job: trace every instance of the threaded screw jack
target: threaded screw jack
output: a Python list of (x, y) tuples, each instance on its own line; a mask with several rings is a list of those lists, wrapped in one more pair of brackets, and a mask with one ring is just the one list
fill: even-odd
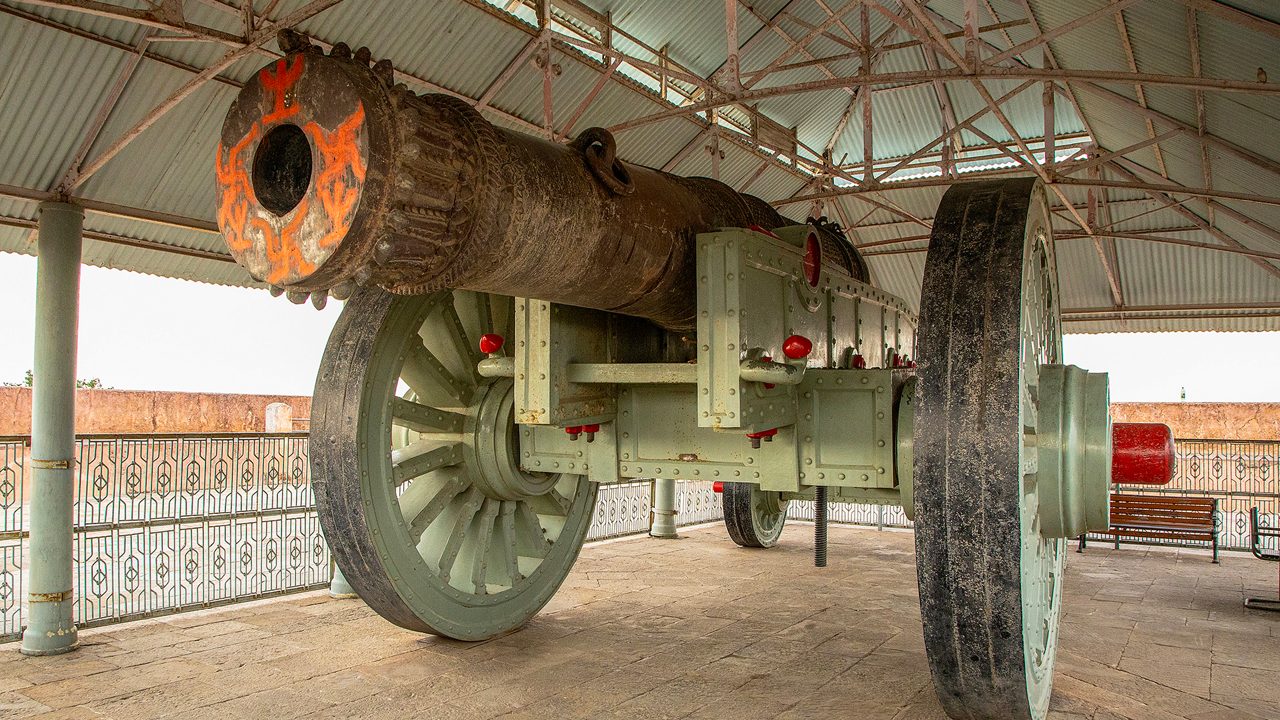
[(814, 559), (815, 567), (827, 567), (827, 530), (828, 488), (824, 486), (816, 486), (815, 513)]

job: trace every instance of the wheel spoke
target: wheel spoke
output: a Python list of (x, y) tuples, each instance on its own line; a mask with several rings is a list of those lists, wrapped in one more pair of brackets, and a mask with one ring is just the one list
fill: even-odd
[(438, 560), (439, 571), (441, 579), (444, 583), (449, 584), (452, 570), (457, 558), (458, 554), (467, 535), (468, 529), (484, 500), (483, 494), (476, 488), (472, 486), (464, 496), (459, 513), (454, 521), (454, 525)]
[(472, 565), (471, 581), (475, 589), (475, 594), (487, 594), (488, 555), (493, 534), (494, 522), (501, 505), (500, 501), (489, 498), (485, 498), (479, 517), (474, 524), (475, 532)]
[(448, 400), (453, 407), (461, 407), (467, 405), (472, 393), (470, 384), (457, 378), (442, 364), (440, 360), (417, 339), (411, 338), (408, 343), (405, 359), (400, 374), (405, 383), (421, 398), (432, 400), (437, 398)]
[(449, 342), (456, 357), (478, 377), (476, 373), (476, 364), (480, 358), (478, 344), (474, 344), (469, 341), (464, 327), (455, 304), (456, 296), (451, 295), (447, 301), (440, 304), (440, 311), (442, 315), (443, 325), (448, 337)]
[(422, 433), (440, 432), (445, 433), (460, 433), (463, 429), (466, 417), (461, 414), (434, 408), (402, 398), (397, 397), (392, 399), (392, 420), (394, 424)]
[(521, 555), (527, 557), (544, 558), (550, 553), (551, 544), (544, 535), (540, 521), (528, 502), (520, 502), (518, 505), (516, 526), (519, 530), (523, 545)]
[(392, 479), (394, 486), (399, 487), (409, 480), (439, 469), (461, 463), (463, 459), (463, 444), (458, 442), (441, 445), (435, 441), (424, 440), (391, 452), (393, 466)]
[(467, 478), (461, 474), (456, 474), (450, 478), (446, 482), (424, 506), (410, 519), (409, 534), (415, 546), (427, 528), (469, 484)]
[(518, 558), (519, 554), (517, 541), (516, 520), (516, 514), (518, 503), (513, 501), (503, 501), (501, 505), (500, 526), (502, 537), (503, 551), (506, 561), (506, 570), (512, 586), (523, 578), (519, 570)]
[(542, 495), (530, 498), (530, 502), (537, 513), (543, 515), (567, 516), (572, 506), (572, 501), (557, 490), (553, 488), (548, 492)]

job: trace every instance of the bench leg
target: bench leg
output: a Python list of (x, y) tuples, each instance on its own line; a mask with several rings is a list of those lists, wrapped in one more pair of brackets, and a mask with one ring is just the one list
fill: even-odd
[(1078, 544), (1077, 553), (1083, 553), (1086, 545), (1086, 534), (1081, 534), (1078, 538)]
[(1217, 533), (1215, 528), (1212, 543), (1212, 564), (1219, 564), (1219, 554)]
[(1120, 548), (1120, 536), (1118, 533), (1114, 535), (1114, 549), (1117, 550)]

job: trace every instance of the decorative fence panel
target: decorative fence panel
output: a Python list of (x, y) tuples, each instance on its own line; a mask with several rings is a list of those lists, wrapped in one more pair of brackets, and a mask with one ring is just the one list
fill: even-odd
[[(273, 434), (79, 436), (77, 443), (77, 483), (75, 497), (76, 620), (83, 627), (326, 586), (330, 576), (329, 554), (316, 517), (309, 473), (307, 434)], [(1177, 441), (1178, 467), (1174, 482), (1163, 488), (1124, 487), (1123, 491), (1219, 497), (1222, 548), (1245, 549), (1248, 545), (1248, 510), (1256, 505), (1267, 523), (1280, 523), (1280, 442)], [(26, 529), (29, 438), (0, 436), (0, 641), (17, 638), (22, 629)], [(651, 521), (652, 481), (639, 481), (601, 487), (588, 540), (647, 532)], [(721, 519), (721, 503), (708, 482), (677, 482), (677, 525), (687, 525)], [(910, 528), (900, 507), (871, 505), (832, 505), (829, 517), (833, 523)], [(813, 502), (792, 502), (790, 516), (798, 520), (812, 520)]]
[(27, 441), (26, 437), (0, 437), (0, 642), (17, 638), (22, 630), (23, 574), (23, 550), (26, 506), (23, 501), (26, 478)]
[(83, 436), (79, 440), (75, 505), (76, 616), (78, 624), (89, 626), (130, 618), (258, 598), (326, 585), (330, 577), (329, 556), (314, 509), (305, 434), (228, 435), (175, 435)]
[[(1175, 479), (1166, 486), (1118, 486), (1118, 490), (1125, 493), (1209, 497), (1218, 499), (1219, 547), (1232, 549), (1248, 549), (1250, 538), (1249, 516), (1251, 508), (1257, 507), (1263, 524), (1275, 525), (1280, 519), (1280, 441), (1238, 441), (1179, 439), (1176, 443)], [(1186, 541), (1185, 546), (1209, 547), (1208, 542)]]
[[(895, 528), (912, 528), (912, 522), (907, 519), (901, 507), (896, 506), (872, 504), (832, 504), (828, 510), (828, 519), (830, 523), (872, 526), (880, 528), (888, 527)], [(814, 519), (814, 501), (795, 501), (789, 505), (788, 518), (810, 521)]]

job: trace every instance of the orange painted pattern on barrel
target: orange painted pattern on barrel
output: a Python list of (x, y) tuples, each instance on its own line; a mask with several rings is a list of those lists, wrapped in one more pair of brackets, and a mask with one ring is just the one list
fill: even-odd
[(275, 73), (272, 72), (270, 66), (262, 68), (259, 73), (259, 80), (262, 86), (273, 93), (274, 102), (272, 111), (262, 118), (262, 125), (268, 125), (279, 122), (298, 113), (301, 107), (295, 103), (286, 104), (286, 97), (302, 74), (304, 67), (304, 55), (295, 55), (292, 63), (287, 63), (286, 58), (281, 58), (275, 65)]
[(247, 134), (229, 150), (220, 145), (215, 156), (216, 177), (221, 191), (217, 220), (230, 250), (234, 253), (245, 253), (252, 245), (252, 240), (246, 235), (250, 202), (256, 203), (248, 170), (248, 160), (244, 156), (245, 150), (256, 143), (261, 135), (261, 124), (255, 124)]
[(217, 220), (234, 255), (252, 255), (256, 247), (266, 264), (250, 262), (250, 267), (257, 267), (266, 282), (284, 286), (310, 276), (351, 228), (366, 174), (366, 164), (360, 144), (367, 114), (361, 103), (331, 132), (313, 120), (301, 126), (314, 150), (314, 167), (310, 189), (296, 207), (280, 217), (262, 207), (252, 189), (252, 150), (267, 131), (296, 117), (302, 106), (285, 101), (303, 72), (304, 57), (298, 55), (291, 63), (283, 59), (259, 72), (259, 83), (271, 94), (272, 108), (232, 147), (219, 146), (215, 163), (220, 192)]
[(317, 240), (319, 247), (329, 248), (337, 244), (350, 228), (362, 184), (365, 178), (366, 166), (358, 144), (359, 132), (366, 119), (362, 104), (330, 134), (314, 122), (308, 123), (303, 129), (312, 140), (320, 156), (320, 169), (315, 178), (315, 194), (320, 200), (331, 229)]

